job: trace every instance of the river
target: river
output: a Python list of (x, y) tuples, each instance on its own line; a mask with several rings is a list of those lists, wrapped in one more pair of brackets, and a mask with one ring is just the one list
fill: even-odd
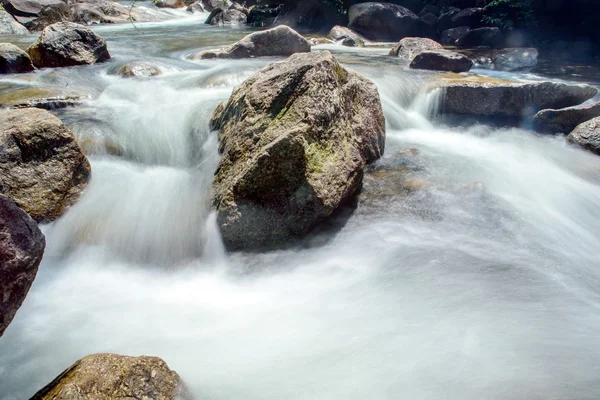
[[(423, 92), (433, 73), (409, 70), (400, 60), (386, 57), (387, 48), (352, 49), (323, 44), (346, 66), (366, 75), (378, 85), (387, 122), (386, 154), (367, 176), (355, 213), (338, 217), (330, 228), (289, 249), (264, 253), (225, 253), (208, 202), (211, 178), (218, 159), (216, 134), (208, 129), (208, 120), (218, 102), (226, 100), (234, 87), (273, 59), (190, 61), (184, 57), (196, 51), (237, 40), (249, 31), (204, 26), (205, 15), (190, 17), (176, 11), (177, 19), (154, 23), (95, 27), (107, 39), (113, 60), (101, 65), (38, 71), (24, 81), (11, 76), (0, 80), (5, 85), (62, 86), (91, 94), (86, 104), (56, 112), (88, 147), (94, 176), (82, 199), (57, 222), (42, 227), (47, 239), (47, 251), (30, 293), (0, 343), (0, 399), (25, 400), (83, 355), (100, 352), (159, 356), (180, 374), (198, 400), (467, 399), (590, 399), (600, 399), (600, 157), (569, 146), (563, 138), (537, 135), (525, 130), (473, 125), (446, 126), (436, 117), (438, 96)], [(128, 80), (111, 74), (121, 64), (142, 58), (162, 66), (162, 76)], [(507, 78), (523, 80), (540, 78), (521, 74), (503, 74)]]

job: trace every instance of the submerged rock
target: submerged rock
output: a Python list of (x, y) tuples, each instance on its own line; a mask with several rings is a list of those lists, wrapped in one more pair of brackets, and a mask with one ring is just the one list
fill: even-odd
[(34, 67), (28, 54), (17, 46), (9, 43), (0, 43), (0, 74), (23, 73), (34, 71)]
[(309, 42), (302, 36), (287, 26), (283, 25), (267, 30), (253, 33), (245, 37), (227, 48), (213, 51), (205, 51), (190, 57), (193, 58), (208, 59), (215, 58), (231, 58), (235, 59), (242, 58), (273, 56), (288, 56), (296, 53), (309, 52), (311, 51)]
[(384, 151), (385, 135), (385, 122), (376, 85), (359, 74), (343, 69), (328, 51), (294, 55), (286, 60), (268, 65), (236, 88), (228, 102), (219, 105), (211, 121), (211, 128), (219, 131), (219, 149), (222, 155), (213, 184), (213, 206), (217, 209), (219, 226), (226, 246), (231, 250), (248, 250), (281, 245), (306, 235), (317, 224), (325, 219), (360, 190), (365, 165), (379, 158)]
[(65, 370), (53, 381), (34, 395), (31, 400), (89, 400), (140, 399), (167, 400), (190, 399), (181, 378), (175, 371), (169, 369), (168, 365), (161, 358), (148, 356), (132, 357), (105, 353), (86, 356)]
[(13, 319), (17, 311), (22, 304), (36, 276), (45, 249), (45, 238), (34, 220), (6, 196), (0, 195), (0, 336), (2, 336), (5, 330)]
[(555, 110), (551, 109), (543, 110), (537, 113), (534, 117), (534, 125), (536, 130), (540, 132), (559, 133), (567, 134), (575, 129), (579, 125), (587, 121), (600, 116), (600, 102)]
[(134, 61), (121, 66), (114, 72), (118, 75), (125, 77), (149, 77), (161, 75), (162, 71), (160, 67), (150, 62), (144, 61)]
[(8, 12), (21, 24), (25, 26), (30, 31), (38, 31), (49, 25), (57, 22), (72, 21), (72, 16), (67, 2), (62, 0), (3, 0), (3, 7)]
[(28, 87), (15, 90), (0, 92), (0, 107), (17, 108), (28, 108), (33, 107), (51, 110), (77, 105), (83, 102), (89, 98), (87, 94), (77, 91), (59, 88)]
[(396, 56), (412, 60), (415, 56), (423, 51), (428, 50), (438, 50), (443, 49), (442, 45), (432, 39), (415, 37), (402, 38), (395, 47), (390, 51), (389, 56)]
[(398, 5), (386, 3), (369, 2), (367, 3), (362, 3), (351, 6), (348, 12), (349, 18), (349, 28), (361, 34), (371, 40), (396, 41), (408, 36), (429, 36), (423, 34), (430, 31), (430, 27), (415, 14), (407, 8)]
[(79, 65), (93, 64), (109, 60), (110, 56), (108, 51), (106, 42), (103, 38), (84, 26), (78, 24), (67, 22), (61, 22), (49, 26), (44, 29), (39, 39), (29, 47), (28, 52), (35, 66), (39, 68), (52, 67), (63, 67)]
[(456, 72), (467, 72), (473, 67), (473, 61), (469, 58), (462, 54), (446, 50), (427, 50), (421, 52), (415, 56), (410, 64), (410, 68), (415, 69), (421, 69), (445, 71)]
[(10, 14), (0, 7), (0, 35), (25, 35), (30, 32), (21, 24)]
[(506, 117), (520, 117), (532, 115), (538, 110), (551, 108), (556, 109), (580, 104), (596, 95), (597, 89), (588, 85), (571, 85), (562, 83), (550, 82), (522, 83), (498, 80), (480, 81), (473, 81), (456, 79), (442, 82), (439, 86), (444, 88), (442, 107), (442, 112), (452, 114)]
[(73, 133), (66, 128), (60, 120), (47, 111), (35, 108), (16, 110), (0, 110), (0, 149), (2, 149), (2, 163), (0, 163), (0, 193), (5, 194), (39, 222), (46, 222), (54, 220), (64, 213), (68, 207), (76, 202), (87, 185), (91, 175), (91, 166), (75, 140)]
[(600, 117), (596, 117), (579, 125), (569, 134), (568, 138), (569, 142), (576, 144), (600, 156)]
[(537, 65), (538, 57), (538, 50), (535, 48), (506, 48), (495, 53), (492, 58), (495, 69), (505, 71), (514, 71), (527, 70), (531, 69)]

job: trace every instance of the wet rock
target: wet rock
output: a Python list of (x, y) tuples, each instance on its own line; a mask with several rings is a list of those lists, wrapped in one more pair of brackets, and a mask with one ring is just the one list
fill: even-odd
[(161, 8), (182, 8), (186, 6), (184, 0), (157, 0), (153, 3), (158, 7)]
[(28, 52), (35, 66), (39, 68), (52, 67), (62, 67), (91, 64), (106, 61), (110, 59), (110, 55), (108, 51), (106, 42), (103, 38), (84, 26), (78, 24), (67, 22), (61, 22), (49, 26), (44, 29), (39, 39), (29, 47)]
[(88, 25), (99, 23), (121, 23), (130, 22), (130, 20), (139, 21), (147, 20), (135, 11), (140, 8), (128, 8), (114, 1), (108, 0), (79, 0), (75, 1), (71, 0), (71, 12), (75, 22)]
[(435, 41), (427, 38), (420, 38), (411, 37), (407, 38), (404, 38), (398, 42), (398, 44), (390, 51), (389, 56), (397, 56), (411, 60), (418, 54), (426, 50), (436, 50), (443, 49), (442, 45)]
[(333, 40), (337, 42), (342, 41), (343, 45), (351, 47), (364, 47), (367, 40), (359, 34), (355, 32), (348, 28), (344, 27), (338, 25), (338, 26), (333, 27), (329, 33), (329, 35)]
[(457, 41), (467, 34), (470, 30), (470, 28), (466, 26), (459, 27), (448, 29), (443, 31), (441, 35), (441, 44), (449, 46), (455, 46), (457, 43)]
[(471, 30), (456, 41), (457, 46), (466, 48), (475, 47), (482, 47), (499, 48), (503, 47), (505, 39), (501, 29), (494, 27), (484, 27)]
[(395, 4), (370, 2), (368, 3), (362, 3), (351, 6), (349, 10), (349, 28), (359, 33), (370, 40), (385, 41), (397, 41), (405, 37), (414, 36), (423, 36), (424, 31), (429, 32), (430, 27), (418, 18), (419, 17), (407, 8)]
[(205, 23), (208, 24), (217, 26), (230, 25), (239, 25), (246, 24), (247, 20), (247, 15), (240, 11), (233, 9), (223, 10), (219, 8), (215, 8), (211, 13), (207, 19)]
[(66, 128), (60, 120), (47, 111), (35, 108), (16, 110), (0, 110), (0, 145), (2, 160), (0, 164), (0, 192), (14, 201), (38, 222), (46, 222), (54, 220), (64, 213), (68, 207), (76, 202), (85, 188), (91, 175), (91, 166), (74, 139), (73, 133)]
[(151, 77), (160, 75), (162, 71), (160, 67), (152, 63), (144, 61), (134, 61), (121, 66), (114, 72), (118, 75), (125, 77)]
[(379, 158), (383, 152), (385, 140), (385, 122), (376, 85), (360, 75), (344, 69), (328, 51), (294, 55), (286, 60), (268, 65), (235, 89), (229, 101), (218, 106), (211, 121), (211, 128), (219, 131), (219, 149), (222, 155), (213, 184), (213, 205), (218, 211), (218, 222), (225, 245), (231, 250), (249, 250), (282, 245), (305, 235), (320, 222), (328, 218), (342, 204), (354, 196), (360, 189), (365, 165)]
[(554, 110), (552, 109), (542, 110), (535, 115), (533, 120), (536, 131), (551, 133), (562, 133), (567, 134), (574, 130), (579, 125), (596, 117), (600, 117), (600, 102), (590, 104), (582, 105), (566, 108)]
[(41, 30), (48, 25), (58, 22), (67, 21), (72, 21), (72, 16), (69, 8), (67, 2), (60, 0), (3, 0), (3, 8), (12, 15), (18, 22), (26, 27), (30, 31), (37, 31)]
[(181, 379), (175, 371), (169, 369), (168, 365), (160, 358), (147, 356), (133, 357), (105, 353), (86, 356), (65, 370), (53, 381), (34, 395), (31, 400), (98, 400), (121, 399), (145, 399), (166, 400), (189, 399), (189, 396)]
[(231, 1), (227, 0), (201, 0), (201, 3), (205, 11), (210, 12), (217, 8), (222, 8), (220, 9), (224, 10), (228, 9), (231, 5)]
[(75, 22), (86, 25), (96, 24), (100, 24), (103, 20), (104, 14), (100, 9), (88, 3), (78, 3), (71, 6), (71, 11)]
[(5, 330), (13, 319), (24, 300), (36, 276), (45, 249), (45, 238), (34, 220), (6, 196), (0, 195), (0, 336), (2, 336)]
[(204, 12), (204, 10), (201, 3), (198, 1), (190, 5), (186, 8), (186, 11), (191, 12), (189, 13)]
[(450, 114), (508, 117), (520, 117), (532, 115), (539, 110), (550, 108), (554, 109), (568, 107), (580, 104), (596, 95), (597, 89), (588, 85), (570, 85), (562, 83), (550, 82), (522, 83), (490, 79), (489, 81), (473, 81), (457, 79), (440, 82), (440, 86), (444, 88), (442, 107), (442, 112)]
[(248, 14), (248, 18), (247, 23), (254, 27), (262, 27), (271, 26), (281, 11), (281, 5), (258, 5), (251, 7)]
[(600, 156), (600, 116), (578, 125), (568, 136), (568, 141), (572, 143), (580, 146)]
[(245, 37), (227, 48), (213, 51), (206, 51), (191, 56), (192, 59), (197, 58), (203, 59), (220, 58), (231, 58), (236, 59), (243, 58), (273, 56), (288, 56), (295, 53), (310, 52), (310, 45), (307, 40), (295, 31), (286, 26), (278, 26), (278, 27), (263, 31), (253, 33)]
[(0, 6), (0, 35), (24, 35), (30, 32), (22, 25), (11, 15), (2, 8)]
[(467, 72), (473, 67), (473, 61), (469, 58), (462, 54), (446, 50), (427, 50), (421, 52), (415, 56), (410, 64), (410, 68), (415, 69), (421, 69), (445, 71), (458, 72)]
[(229, 10), (235, 10), (240, 12), (247, 16), (249, 12), (248, 9), (238, 3), (234, 1), (234, 2), (230, 5)]
[(310, 38), (307, 38), (307, 39), (311, 46), (314, 46), (326, 44), (334, 44), (335, 42), (330, 39), (323, 37), (314, 37)]
[(452, 16), (451, 21), (451, 28), (462, 26), (467, 26), (471, 28), (478, 28), (484, 25), (482, 21), (484, 14), (484, 9), (482, 8), (473, 7), (464, 9)]
[(34, 71), (34, 67), (27, 53), (16, 46), (9, 43), (0, 43), (0, 74), (23, 73)]
[(529, 70), (537, 65), (538, 57), (538, 50), (535, 48), (507, 48), (496, 52), (492, 58), (495, 69), (505, 71), (516, 71)]
[(28, 108), (33, 107), (51, 110), (77, 105), (87, 100), (89, 96), (84, 93), (67, 89), (57, 88), (28, 87), (4, 92), (0, 93), (0, 107), (15, 108)]

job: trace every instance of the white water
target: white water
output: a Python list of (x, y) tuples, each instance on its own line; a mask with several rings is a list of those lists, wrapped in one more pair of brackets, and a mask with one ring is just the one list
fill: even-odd
[[(100, 143), (91, 156), (93, 179), (81, 201), (57, 222), (44, 228), (48, 242), (45, 258), (30, 294), (0, 342), (0, 399), (27, 399), (77, 359), (94, 352), (160, 356), (182, 376), (198, 399), (433, 399), (596, 399), (600, 397), (600, 278), (598, 244), (600, 237), (600, 158), (567, 146), (562, 138), (540, 137), (526, 131), (478, 126), (451, 129), (434, 121), (437, 95), (422, 92), (430, 75), (410, 71), (381, 57), (385, 52), (379, 49), (337, 54), (340, 61), (373, 79), (379, 87), (388, 126), (387, 152), (380, 164), (392, 168), (408, 168), (410, 177), (429, 181), (429, 189), (407, 194), (393, 190), (381, 196), (374, 185), (366, 185), (358, 209), (337, 234), (322, 234), (303, 247), (262, 254), (224, 254), (207, 198), (211, 177), (218, 158), (216, 136), (208, 131), (208, 119), (217, 103), (227, 98), (233, 87), (270, 60), (189, 62), (181, 57), (231, 34), (198, 26), (192, 33), (188, 20), (180, 27), (173, 23), (162, 39), (160, 24), (130, 36), (117, 27), (105, 28), (115, 59), (110, 65), (59, 71), (59, 77), (97, 94), (89, 105), (60, 114), (81, 138), (93, 138)], [(171, 69), (161, 78), (124, 80), (106, 72), (131, 59), (140, 59), (152, 47), (151, 59)], [(121, 150), (122, 157), (108, 155), (102, 140)], [(190, 45), (190, 36), (206, 37)], [(393, 188), (392, 176), (381, 184)], [(418, 148), (418, 154), (407, 154), (406, 148)], [(35, 79), (49, 79), (41, 72)]]

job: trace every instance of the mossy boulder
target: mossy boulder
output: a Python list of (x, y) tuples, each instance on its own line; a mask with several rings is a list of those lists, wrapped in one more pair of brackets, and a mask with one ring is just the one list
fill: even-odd
[(110, 400), (121, 399), (186, 400), (190, 398), (180, 377), (175, 371), (170, 370), (167, 364), (161, 358), (148, 356), (132, 357), (106, 353), (89, 355), (78, 361), (64, 371), (53, 381), (34, 395), (31, 400)]
[(211, 120), (211, 128), (219, 131), (219, 149), (222, 155), (213, 184), (213, 206), (218, 210), (218, 221), (225, 245), (229, 250), (249, 250), (286, 244), (305, 235), (360, 190), (365, 165), (379, 158), (384, 151), (385, 135), (385, 122), (377, 89), (374, 83), (354, 72), (344, 69), (328, 51), (296, 54), (286, 60), (268, 65), (236, 88), (228, 101), (219, 105)]
[(5, 330), (13, 319), (17, 311), (22, 304), (36, 276), (45, 249), (45, 238), (34, 220), (6, 196), (0, 195), (0, 336), (2, 336)]
[(66, 128), (62, 122), (46, 110), (34, 108), (13, 110), (0, 110), (0, 156), (2, 160), (0, 164), (0, 192), (9, 197), (38, 222), (48, 222), (54, 220), (64, 213), (68, 207), (76, 202), (87, 185), (91, 175), (91, 167), (76, 141), (72, 132)]

